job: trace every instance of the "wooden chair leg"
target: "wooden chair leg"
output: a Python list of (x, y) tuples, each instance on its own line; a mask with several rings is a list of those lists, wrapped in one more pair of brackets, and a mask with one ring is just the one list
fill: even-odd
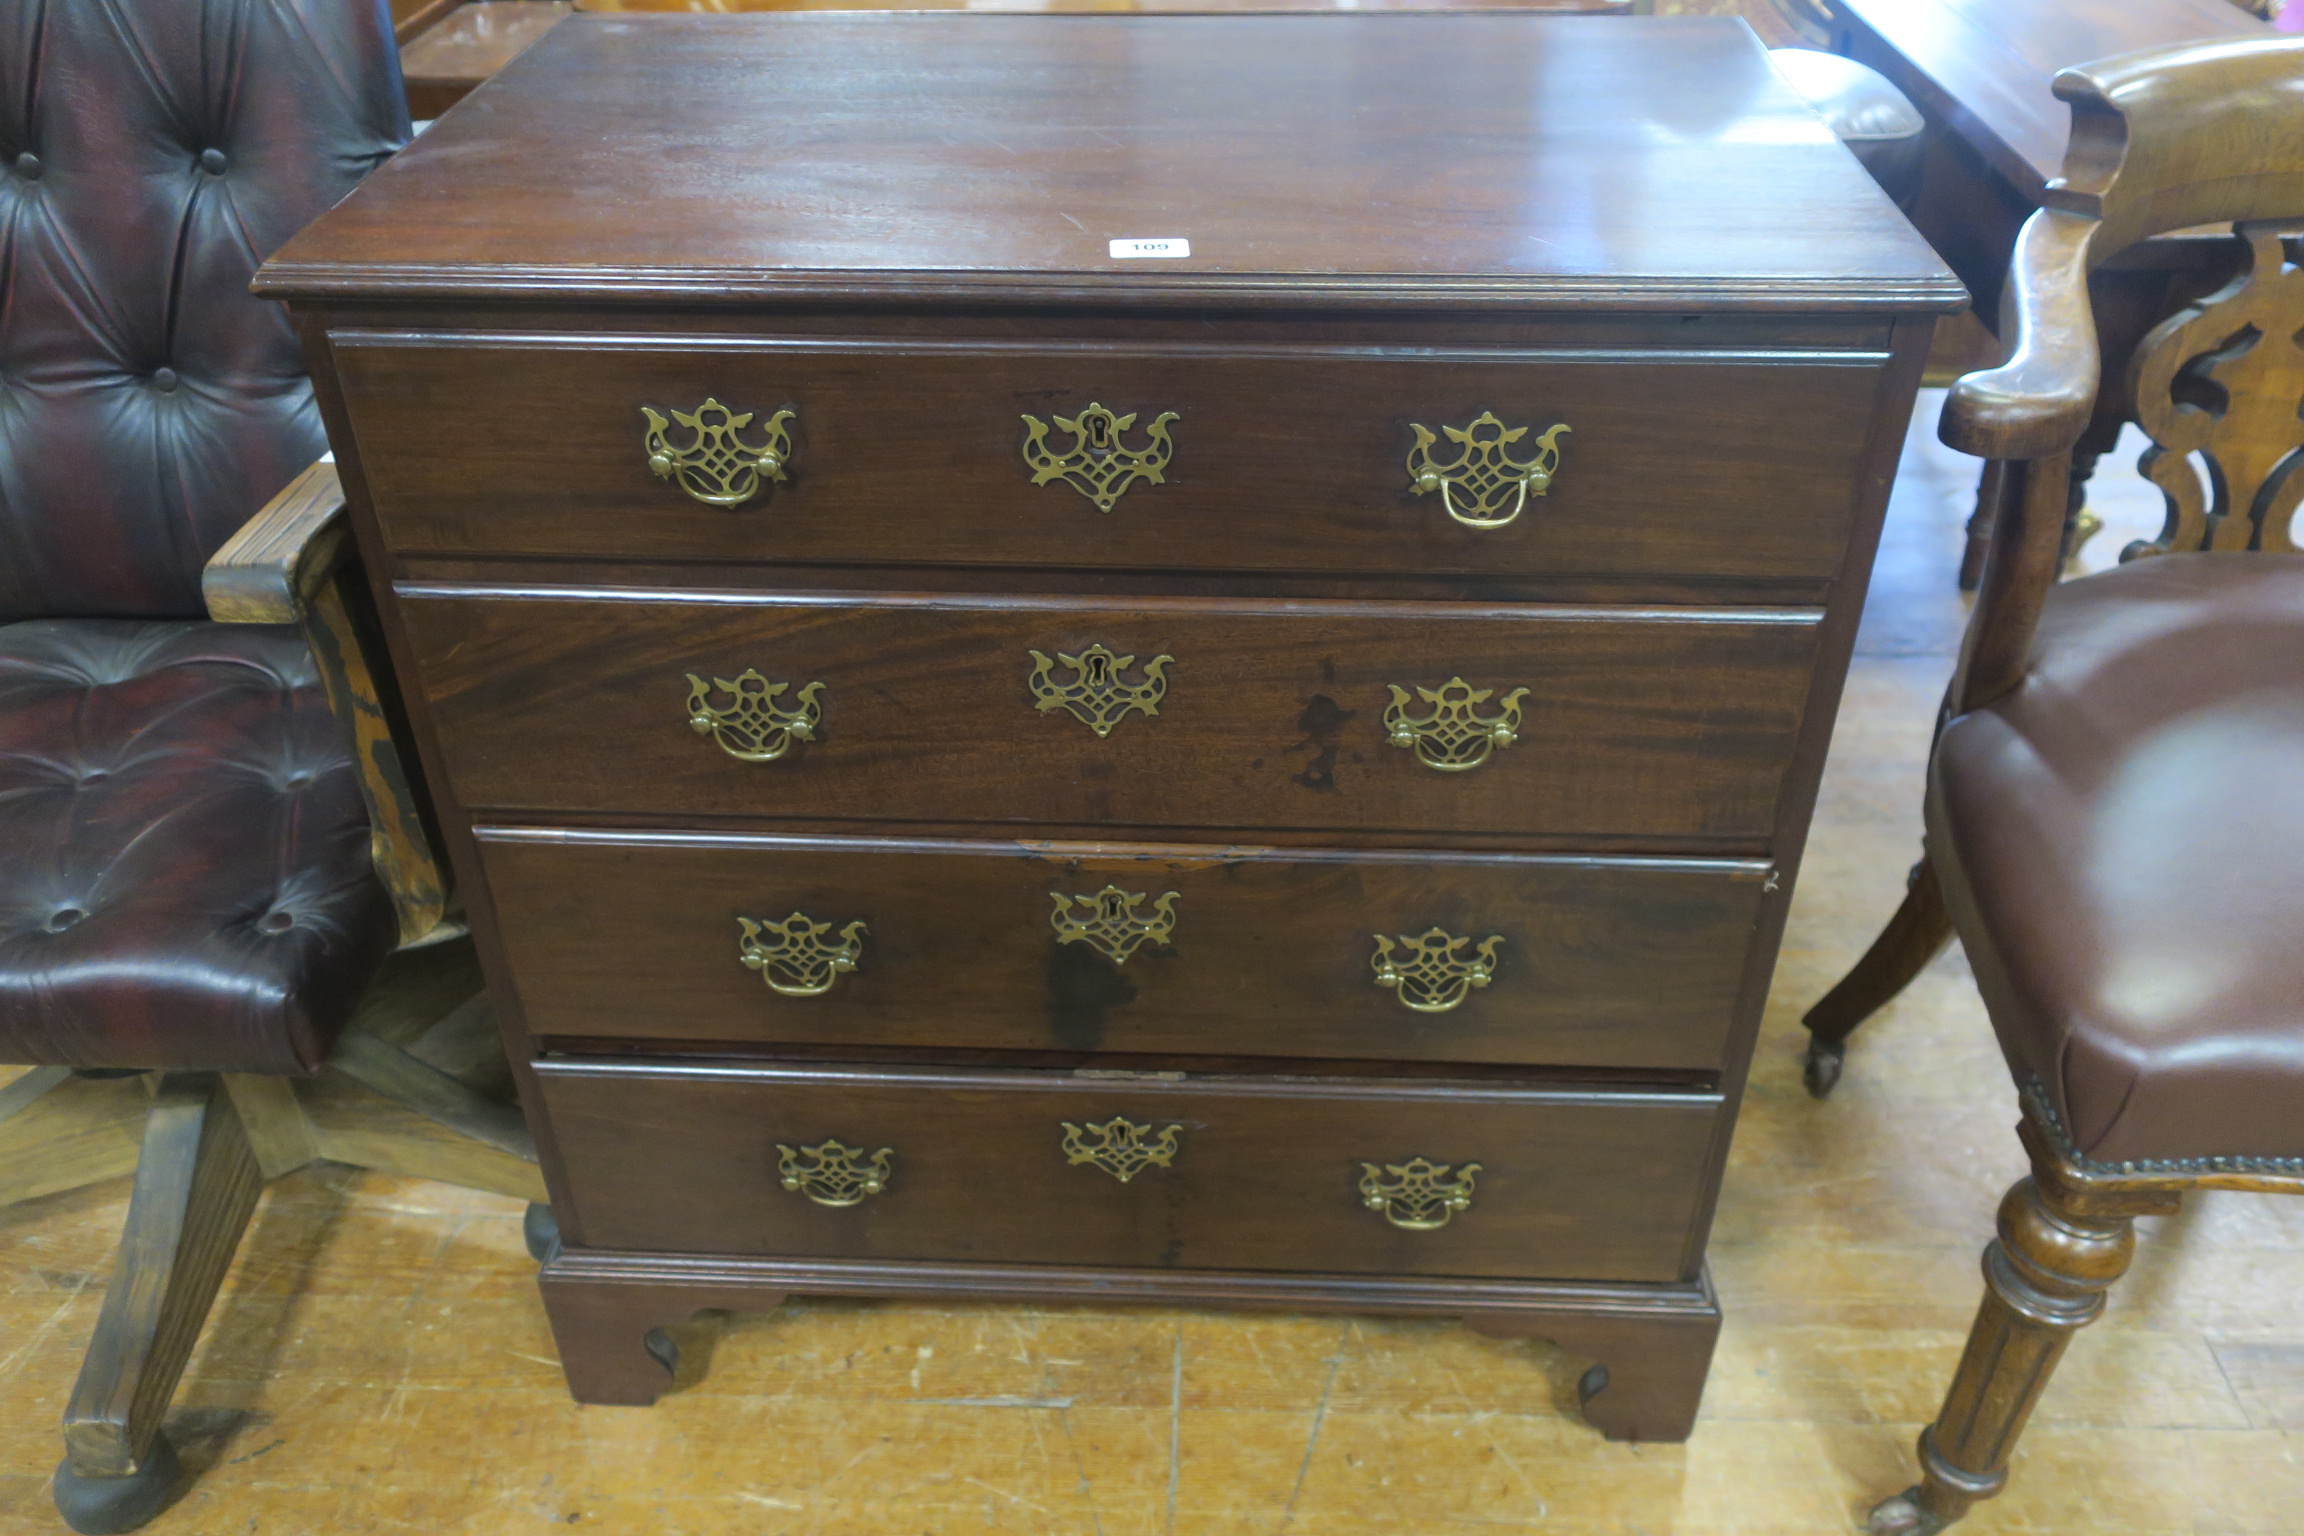
[(1952, 935), (1952, 925), (1933, 866), (1925, 856), (1913, 868), (1903, 903), (1856, 966), (1803, 1017), (1810, 1036), (1803, 1077), (1810, 1094), (1825, 1098), (1841, 1078), (1847, 1037), (1866, 1019), (1898, 995), (1943, 949)]
[(203, 1072), (164, 1076), (149, 1112), (119, 1258), (64, 1420), (66, 1455), (53, 1481), (57, 1508), (73, 1531), (110, 1534), (134, 1529), (159, 1512), (177, 1491), (182, 1476), (160, 1423), (257, 1201), (263, 1179), (245, 1130), (220, 1077)]
[(1869, 1518), (1869, 1536), (1934, 1536), (1961, 1518), (1975, 1503), (2002, 1491), (2010, 1452), (2073, 1334), (2102, 1314), (2106, 1290), (2128, 1269), (2134, 1250), (2133, 1217), (2174, 1210), (2176, 1195), (2139, 1197), (2119, 1213), (2100, 1197), (2084, 1204), (2029, 1176), (2012, 1187), (1999, 1208), (1998, 1237), (1985, 1252), (1986, 1294), (1939, 1417), (1919, 1438), (1922, 1482), (1874, 1507)]

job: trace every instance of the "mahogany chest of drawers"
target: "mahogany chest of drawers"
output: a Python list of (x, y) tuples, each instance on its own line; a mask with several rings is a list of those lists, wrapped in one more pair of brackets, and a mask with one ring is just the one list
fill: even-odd
[(763, 1307), (792, 1292), (1120, 1300), (1445, 1313), (1582, 1354), (1588, 1415), (1611, 1435), (1685, 1435), (1719, 1324), (1702, 1259), (1708, 1224), (1927, 332), (1962, 292), (1733, 23), (1442, 15), (1187, 18), (801, 15), (569, 20), (283, 251), (258, 280), (301, 324), (428, 783), (522, 1078), (564, 1240), (541, 1282), (579, 1398), (645, 1403), (669, 1381), (660, 1329), (706, 1307)]

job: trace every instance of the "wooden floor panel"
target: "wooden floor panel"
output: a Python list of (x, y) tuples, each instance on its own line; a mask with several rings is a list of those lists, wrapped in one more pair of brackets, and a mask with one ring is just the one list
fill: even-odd
[[(1910, 1481), (1912, 1440), (1947, 1381), (1980, 1289), (1976, 1261), (2001, 1189), (2021, 1170), (2013, 1096), (1956, 950), (1853, 1042), (1846, 1081), (1823, 1106), (1800, 1091), (1798, 1014), (1839, 976), (1894, 905), (1916, 846), (1921, 762), (1963, 610), (1950, 587), (1974, 466), (1932, 445), (1935, 396), (1923, 397), (1711, 1248), (1727, 1320), (1699, 1426), (1686, 1446), (1609, 1445), (1573, 1413), (1574, 1361), (1447, 1324), (1363, 1319), (805, 1302), (715, 1329), (693, 1326), (680, 1386), (653, 1409), (577, 1408), (564, 1394), (511, 1200), (327, 1169), (286, 1179), (266, 1195), (170, 1423), (203, 1476), (153, 1536), (491, 1536), (551, 1529), (651, 1536), (1495, 1536), (1710, 1536), (1845, 1532), (1868, 1499)], [(2210, 1194), (2177, 1219), (2142, 1222), (2141, 1253), (2103, 1323), (2080, 1336), (2018, 1454), (2011, 1492), (1959, 1527), (1973, 1536), (2234, 1536), (2297, 1531), (2304, 1511), (2304, 1202)], [(121, 1182), (0, 1211), (0, 1536), (62, 1531), (48, 1500), (61, 1416), (128, 1197)], [(2159, 516), (2123, 451), (2094, 498), (2112, 526), (2088, 552), (2097, 564)]]

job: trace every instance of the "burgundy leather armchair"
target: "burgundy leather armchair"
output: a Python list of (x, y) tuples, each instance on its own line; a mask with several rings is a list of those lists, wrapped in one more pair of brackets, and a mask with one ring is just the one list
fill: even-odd
[[(408, 127), (385, 0), (0, 0), (0, 783), (0, 1062), (37, 1065), (0, 1089), (0, 1201), (120, 1172), (70, 1134), (91, 1116), (141, 1119), (141, 1156), (121, 1258), (68, 1413), (57, 1503), (78, 1531), (130, 1530), (165, 1504), (181, 1477), (160, 1420), (266, 1176), (333, 1155), (543, 1198), (518, 1111), (441, 1067), (422, 1043), (445, 1015), (488, 1027), (467, 942), (457, 941), (420, 797), (391, 741), (390, 681), (365, 663), (366, 600), (297, 338), (282, 308), (247, 292), (258, 261), (406, 141)], [(354, 1139), (330, 1110), (366, 1119)]]

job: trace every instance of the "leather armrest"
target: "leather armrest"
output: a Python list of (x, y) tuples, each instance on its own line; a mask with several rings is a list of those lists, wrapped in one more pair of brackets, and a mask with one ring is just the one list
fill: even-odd
[(2032, 215), (2019, 235), (2003, 305), (2002, 334), (2014, 338), (2008, 361), (2000, 367), (1963, 376), (1950, 389), (1941, 418), (1940, 437), (1950, 447), (1985, 459), (2019, 461), (2046, 458), (2072, 449), (2090, 422), (2100, 381), (2101, 361), (2087, 286), (2092, 238), (2101, 227), (2097, 220), (2048, 209)]
[(346, 529), (341, 515), (346, 503), (332, 455), (310, 465), (241, 528), (211, 557), (202, 574), (202, 589), (210, 619), (223, 623), (287, 624), (302, 621), (315, 594), (329, 581), (346, 553)]

